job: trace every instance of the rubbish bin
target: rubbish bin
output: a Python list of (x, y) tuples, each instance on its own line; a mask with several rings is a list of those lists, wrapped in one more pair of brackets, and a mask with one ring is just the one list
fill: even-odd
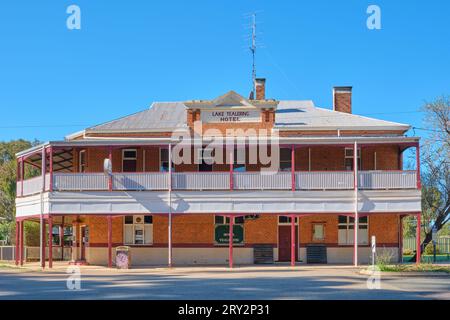
[(131, 265), (131, 254), (130, 247), (126, 246), (120, 246), (116, 248), (116, 267), (119, 269), (129, 269)]

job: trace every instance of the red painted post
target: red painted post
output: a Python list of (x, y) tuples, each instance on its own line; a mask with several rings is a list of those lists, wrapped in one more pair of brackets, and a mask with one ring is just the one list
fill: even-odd
[(229, 226), (229, 268), (233, 268), (233, 240), (234, 236), (233, 231), (234, 218), (233, 216), (229, 216), (230, 221)]
[(61, 261), (64, 261), (64, 219), (65, 219), (63, 215), (61, 218), (60, 232), (59, 230), (60, 237), (61, 255)]
[(295, 258), (296, 254), (295, 252), (296, 248), (295, 231), (295, 216), (292, 215), (291, 218), (291, 266), (294, 267), (295, 265)]
[(49, 191), (52, 192), (53, 190), (53, 148), (51, 145), (49, 148), (49, 174), (50, 172)]
[(20, 222), (16, 220), (15, 238), (15, 264), (16, 266), (19, 265), (19, 232), (20, 227), (19, 226)]
[[(113, 187), (112, 175), (109, 176), (108, 187), (109, 191), (112, 191)], [(112, 148), (109, 148), (109, 158), (111, 165), (111, 169), (112, 167)]]
[(22, 220), (23, 221), (19, 221), (20, 233), (19, 246), (20, 244), (19, 251), (19, 257), (20, 265), (23, 266), (24, 256), (24, 221)]
[(295, 148), (293, 144), (291, 147), (291, 173), (292, 187), (292, 191), (295, 191), (296, 189), (295, 172)]
[(46, 227), (45, 220), (43, 217), (41, 221), (42, 225), (41, 232), (41, 254), (42, 258), (41, 265), (42, 268), (45, 268), (46, 262)]
[(49, 240), (49, 268), (52, 268), (53, 266), (53, 227), (53, 219), (51, 215), (50, 214), (48, 218)]
[(353, 262), (355, 267), (359, 266), (358, 265), (358, 234), (359, 224), (358, 201), (358, 149), (358, 145), (356, 141), (354, 142), (353, 155), (354, 177), (354, 198), (355, 196), (354, 203), (354, 249)]
[(24, 165), (25, 167), (24, 157), (21, 157), (21, 197), (23, 197), (24, 191), (23, 193), (24, 185), (24, 176), (25, 170)]
[(420, 147), (419, 143), (417, 143), (416, 148), (416, 163), (417, 169), (416, 167), (417, 174), (416, 172), (417, 178), (417, 189), (421, 189), (421, 185), (420, 168)]
[(108, 230), (108, 268), (112, 268), (112, 216), (109, 215), (107, 218)]
[(417, 213), (417, 217), (416, 236), (416, 264), (420, 264), (421, 258), (421, 228), (421, 213), (419, 213), (418, 215)]
[(230, 190), (233, 190), (234, 186), (233, 179), (233, 175), (234, 167), (233, 169), (234, 159), (234, 150), (230, 150), (229, 160), (230, 162), (229, 166), (229, 170), (230, 178), (229, 176), (230, 182)]

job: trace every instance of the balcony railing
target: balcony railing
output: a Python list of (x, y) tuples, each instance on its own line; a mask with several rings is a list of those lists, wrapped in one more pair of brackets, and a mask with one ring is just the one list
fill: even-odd
[(318, 172), (296, 172), (296, 189), (301, 190), (339, 190), (354, 189), (354, 175), (352, 171), (335, 171), (337, 172), (325, 171), (321, 172), (317, 171)]
[[(333, 171), (309, 172), (295, 172), (293, 181), (291, 172), (262, 173), (258, 172), (234, 172), (231, 177), (230, 172), (177, 172), (172, 174), (172, 190), (178, 190), (268, 190), (292, 190), (293, 182), (296, 190), (350, 190), (354, 188), (354, 176), (352, 171)], [(110, 179), (103, 173), (53, 173), (53, 180), (52, 187), (53, 191), (163, 191), (169, 189), (169, 173), (149, 172), (147, 173), (114, 173)], [(366, 190), (417, 189), (417, 171), (359, 171), (358, 176), (358, 189)], [(27, 196), (42, 192), (42, 177), (40, 176), (17, 183), (17, 196)], [(50, 173), (45, 176), (45, 190), (50, 191)]]

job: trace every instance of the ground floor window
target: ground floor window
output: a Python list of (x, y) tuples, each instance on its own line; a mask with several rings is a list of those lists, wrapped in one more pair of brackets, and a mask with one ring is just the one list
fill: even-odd
[(153, 244), (153, 216), (124, 216), (124, 244), (133, 245), (138, 245)]
[[(349, 245), (354, 244), (354, 217), (346, 216), (339, 216), (338, 225), (338, 245)], [(359, 217), (358, 240), (358, 244), (364, 245), (368, 244), (368, 217)]]
[[(229, 233), (229, 228), (230, 218), (222, 216), (215, 216), (215, 245), (228, 245), (230, 240)], [(245, 219), (242, 215), (242, 217), (233, 217), (233, 244), (238, 245), (244, 245), (244, 223)]]

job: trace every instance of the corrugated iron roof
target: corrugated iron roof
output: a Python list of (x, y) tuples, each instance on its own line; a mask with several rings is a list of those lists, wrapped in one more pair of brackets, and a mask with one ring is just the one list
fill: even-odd
[[(405, 130), (409, 130), (410, 125), (387, 121), (315, 107), (313, 101), (309, 100), (285, 100), (279, 102), (275, 118), (275, 129), (284, 130)], [(128, 132), (143, 132), (147, 131), (160, 132), (170, 132), (174, 130), (187, 127), (187, 106), (182, 102), (156, 102), (149, 109), (115, 120), (86, 129), (86, 132), (102, 133), (115, 132), (113, 133)]]

